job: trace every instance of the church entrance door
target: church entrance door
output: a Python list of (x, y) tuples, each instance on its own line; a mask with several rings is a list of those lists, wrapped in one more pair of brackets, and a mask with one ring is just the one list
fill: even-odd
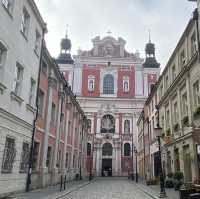
[(102, 159), (102, 176), (112, 176), (112, 159)]

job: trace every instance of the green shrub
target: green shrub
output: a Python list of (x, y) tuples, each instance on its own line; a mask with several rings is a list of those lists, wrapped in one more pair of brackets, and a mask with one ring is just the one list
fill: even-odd
[(179, 124), (177, 122), (174, 126), (174, 131), (178, 131), (179, 129)]
[(189, 120), (188, 116), (185, 116), (182, 120), (182, 122), (184, 126), (188, 126), (189, 124)]
[(174, 179), (180, 181), (184, 178), (183, 172), (178, 171), (178, 173), (177, 171), (174, 175)]
[(166, 188), (173, 188), (174, 187), (174, 183), (172, 179), (169, 179), (165, 181), (165, 184)]
[(194, 114), (193, 114), (195, 118), (200, 117), (200, 105), (199, 108), (198, 106), (194, 112)]
[(174, 174), (171, 172), (167, 174), (168, 179), (169, 178), (173, 178)]

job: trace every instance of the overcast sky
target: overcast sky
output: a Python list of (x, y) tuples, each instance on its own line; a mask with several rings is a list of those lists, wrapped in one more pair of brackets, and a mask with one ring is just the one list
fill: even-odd
[(144, 49), (145, 45), (148, 40), (148, 30), (151, 29), (151, 37), (156, 46), (156, 55), (158, 60), (163, 68), (176, 45), (189, 20), (192, 16), (192, 12), (197, 4), (186, 0), (35, 0), (44, 19), (47, 23), (48, 31), (46, 38), (47, 46), (52, 56), (57, 57), (60, 50), (60, 41), (65, 35), (67, 24), (69, 25), (69, 37), (72, 43), (72, 54), (76, 54), (78, 48), (85, 50), (89, 50), (92, 46), (91, 39), (98, 35), (102, 37), (107, 35), (108, 29), (112, 32), (111, 36), (124, 38), (127, 42), (126, 49), (131, 52), (135, 52), (137, 49), (144, 57)]

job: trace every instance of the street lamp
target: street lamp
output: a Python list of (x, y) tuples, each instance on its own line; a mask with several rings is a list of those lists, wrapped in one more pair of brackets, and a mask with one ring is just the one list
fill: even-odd
[(137, 154), (138, 152), (135, 146), (134, 147), (134, 151), (136, 159), (136, 184), (138, 181), (138, 177), (137, 164)]
[(159, 108), (156, 104), (157, 114), (157, 127), (155, 128), (154, 129), (155, 134), (158, 140), (158, 145), (159, 149), (158, 154), (159, 152), (159, 158), (160, 174), (160, 192), (159, 197), (162, 198), (166, 198), (167, 196), (165, 191), (165, 187), (164, 176), (162, 166), (161, 151), (161, 138), (162, 128), (160, 127), (159, 120)]

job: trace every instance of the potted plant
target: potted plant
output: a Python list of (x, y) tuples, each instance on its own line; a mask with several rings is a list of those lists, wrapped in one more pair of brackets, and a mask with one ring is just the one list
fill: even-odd
[(183, 179), (184, 177), (182, 172), (178, 171), (174, 174), (174, 188), (175, 190), (179, 190), (181, 186), (183, 183)]
[(184, 116), (186, 117), (183, 117), (182, 122), (184, 126), (188, 126), (189, 124), (189, 120), (188, 116)]
[(167, 174), (167, 178), (165, 182), (166, 188), (173, 188), (174, 186), (173, 177), (173, 173), (172, 172)]

